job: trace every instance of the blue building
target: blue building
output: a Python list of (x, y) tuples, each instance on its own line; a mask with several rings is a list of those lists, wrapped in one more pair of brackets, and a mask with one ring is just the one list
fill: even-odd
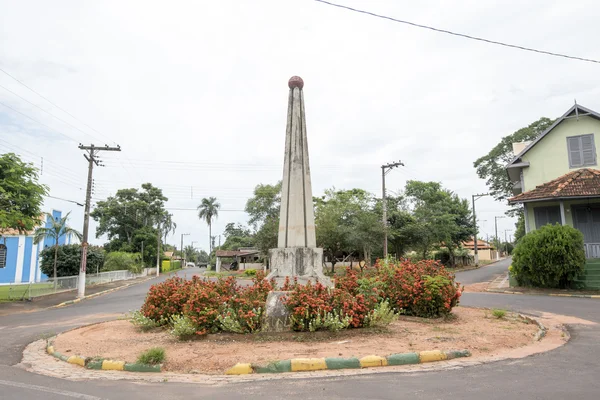
[[(40, 265), (40, 252), (46, 247), (50, 247), (54, 246), (54, 240), (49, 238), (45, 239), (43, 243), (33, 244), (34, 231), (19, 234), (17, 231), (0, 232), (0, 285), (5, 284), (40, 282), (47, 280), (47, 276), (41, 272)], [(59, 239), (59, 245), (70, 244), (72, 243), (71, 235), (65, 235)], [(53, 210), (52, 214), (55, 219), (60, 219), (62, 214), (61, 211)], [(51, 227), (50, 223), (47, 218), (45, 222), (45, 227)]]

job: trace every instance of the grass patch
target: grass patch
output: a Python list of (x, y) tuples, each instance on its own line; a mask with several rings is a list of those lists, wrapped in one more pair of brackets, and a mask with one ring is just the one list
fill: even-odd
[(54, 287), (53, 283), (39, 283), (35, 284), (0, 285), (0, 301), (8, 301), (21, 300), (25, 298), (29, 298), (30, 291), (33, 298), (35, 295), (45, 294), (45, 292), (50, 293), (54, 291)]
[(154, 365), (162, 363), (165, 359), (165, 352), (164, 348), (159, 347), (155, 347), (148, 350), (141, 354), (140, 355), (137, 360), (138, 363), (150, 365)]
[(492, 312), (492, 314), (495, 318), (500, 319), (504, 318), (506, 315), (506, 310), (500, 309), (493, 309)]

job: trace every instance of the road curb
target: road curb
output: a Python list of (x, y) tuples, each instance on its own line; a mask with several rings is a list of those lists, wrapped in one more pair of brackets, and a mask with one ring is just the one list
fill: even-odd
[(486, 292), (493, 293), (505, 294), (522, 295), (536, 295), (540, 296), (561, 297), (586, 298), (600, 299), (600, 295), (583, 295), (579, 294), (559, 293), (529, 293), (517, 292), (508, 290), (494, 289), (485, 289)]
[(129, 287), (134, 285), (143, 283), (155, 278), (155, 276), (139, 281), (130, 283), (129, 284), (110, 289), (89, 295), (88, 295), (83, 298), (79, 298), (60, 303), (60, 304), (48, 307), (48, 309), (60, 308), (77, 303), (83, 300), (91, 299), (97, 297), (116, 291)]
[(264, 366), (253, 365), (249, 363), (239, 363), (224, 372), (227, 375), (237, 375), (294, 372), (328, 370), (351, 369), (417, 364), (434, 362), (472, 356), (468, 350), (454, 350), (448, 351), (432, 350), (426, 351), (394, 354), (386, 356), (371, 355), (360, 358), (353, 357), (349, 358), (300, 358), (285, 360), (274, 361)]
[(87, 357), (76, 355), (68, 356), (55, 350), (52, 342), (48, 342), (46, 349), (47, 353), (62, 361), (72, 364), (80, 366), (87, 369), (96, 370), (129, 371), (127, 372), (161, 372), (161, 365), (151, 365), (136, 363), (128, 363), (124, 361)]

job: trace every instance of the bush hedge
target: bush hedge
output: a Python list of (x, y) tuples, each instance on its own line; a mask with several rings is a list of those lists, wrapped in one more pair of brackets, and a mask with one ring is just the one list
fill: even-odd
[[(335, 330), (373, 326), (392, 321), (397, 313), (429, 318), (447, 315), (458, 302), (462, 291), (453, 276), (435, 261), (399, 262), (377, 263), (374, 268), (358, 271), (348, 268), (346, 275), (338, 278), (334, 288), (328, 288), (318, 282), (303, 285), (287, 280), (281, 289), (289, 292), (284, 301), (290, 313), (291, 328), (296, 331)], [(186, 334), (193, 329), (197, 335), (221, 331), (241, 333), (253, 333), (261, 330), (268, 293), (276, 288), (274, 281), (266, 281), (263, 271), (257, 271), (252, 285), (243, 287), (238, 285), (234, 276), (216, 281), (203, 280), (195, 276), (190, 281), (175, 277), (152, 286), (141, 310), (143, 316), (153, 321), (158, 325), (173, 325), (177, 321), (184, 322)], [(176, 316), (184, 316), (184, 320)]]
[(513, 252), (512, 266), (511, 273), (515, 278), (520, 286), (528, 286), (550, 288), (564, 288), (569, 287), (576, 277), (583, 272), (586, 259), (584, 248), (583, 234), (578, 230), (569, 226), (563, 226), (558, 225), (546, 225), (525, 235), (518, 243)]

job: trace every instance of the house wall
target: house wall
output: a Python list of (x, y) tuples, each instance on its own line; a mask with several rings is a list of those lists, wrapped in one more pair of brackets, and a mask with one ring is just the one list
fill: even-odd
[[(541, 140), (522, 157), (522, 160), (530, 163), (530, 166), (523, 169), (524, 186), (523, 191), (528, 191), (533, 189), (537, 186), (557, 178), (571, 171), (579, 168), (570, 169), (567, 142), (567, 137), (593, 133), (597, 156), (600, 157), (600, 121), (587, 116), (583, 116), (578, 119), (574, 118), (568, 119), (563, 121)], [(584, 168), (598, 168), (598, 165), (594, 166), (589, 166)]]
[[(6, 240), (7, 252), (6, 266), (0, 269), (0, 284), (39, 282), (49, 278), (39, 270), (40, 260), (39, 253), (46, 247), (52, 247), (56, 243), (51, 239), (47, 239), (37, 245), (33, 243), (33, 235), (14, 235), (0, 238), (2, 241)], [(59, 245), (70, 244), (72, 241), (70, 235), (59, 238)], [(52, 215), (56, 218), (61, 218), (61, 211), (53, 210)], [(47, 220), (44, 227), (51, 226)]]
[[(574, 226), (573, 219), (573, 215), (571, 208), (574, 205), (583, 205), (587, 204), (600, 205), (600, 201), (596, 199), (579, 199), (575, 200), (564, 200), (565, 219), (566, 225)], [(536, 202), (524, 203), (527, 208), (527, 216), (529, 227), (529, 231), (532, 231), (536, 229), (534, 207), (560, 206), (560, 201), (542, 201), (540, 202)]]

